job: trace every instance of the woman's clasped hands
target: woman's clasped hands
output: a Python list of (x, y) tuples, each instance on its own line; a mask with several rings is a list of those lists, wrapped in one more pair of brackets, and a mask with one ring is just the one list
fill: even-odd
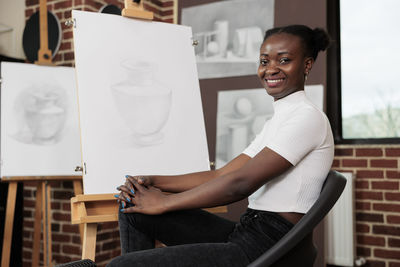
[(147, 176), (132, 176), (126, 175), (126, 183), (116, 188), (121, 192), (115, 196), (121, 204), (121, 212), (128, 213), (132, 213), (134, 212), (146, 214), (152, 214), (152, 215), (164, 213), (166, 210), (165, 201), (167, 196), (159, 189), (153, 186), (151, 181), (151, 177)]

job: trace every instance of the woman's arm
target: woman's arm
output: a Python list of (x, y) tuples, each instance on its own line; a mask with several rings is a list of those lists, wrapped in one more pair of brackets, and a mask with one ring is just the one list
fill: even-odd
[(196, 187), (213, 179), (220, 176), (225, 175), (238, 169), (242, 167), (250, 158), (250, 157), (244, 154), (241, 154), (223, 167), (219, 169), (215, 170), (193, 173), (181, 175), (169, 176), (150, 176), (151, 184), (156, 187), (165, 192), (172, 192), (177, 193), (186, 191)]
[(244, 154), (242, 154), (232, 160), (222, 168), (215, 170), (180, 175), (168, 176), (127, 176), (125, 184), (116, 188), (122, 192), (115, 196), (122, 202), (122, 206), (126, 208), (126, 201), (131, 202), (131, 198), (135, 193), (137, 186), (134, 186), (135, 183), (147, 187), (155, 187), (164, 192), (178, 193), (189, 190), (209, 181), (217, 177), (223, 176), (240, 168), (248, 161), (250, 160), (250, 157)]
[(250, 157), (244, 154), (242, 154), (232, 160), (220, 169), (200, 172), (179, 175), (161, 176), (157, 175), (151, 176), (128, 176), (125, 185), (129, 190), (133, 189), (133, 181), (136, 180), (140, 184), (146, 186), (153, 186), (158, 188), (162, 191), (167, 192), (177, 193), (189, 190), (213, 179), (234, 171), (242, 167), (250, 158)]
[(230, 172), (228, 172), (217, 178), (209, 180), (189, 190), (176, 194), (168, 195), (164, 195), (158, 190), (152, 187), (146, 188), (142, 186), (135, 181), (134, 184), (137, 190), (133, 199), (135, 206), (125, 209), (124, 212), (136, 212), (150, 214), (157, 214), (176, 210), (212, 207), (231, 203), (242, 199), (246, 197), (270, 180), (276, 177), (289, 169), (292, 165), (285, 159), (278, 154), (268, 148), (264, 148), (261, 152), (251, 159), (246, 161), (241, 167)]

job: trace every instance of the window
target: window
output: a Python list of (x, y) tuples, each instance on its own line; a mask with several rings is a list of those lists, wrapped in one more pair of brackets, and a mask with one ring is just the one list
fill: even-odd
[(400, 133), (400, 87), (399, 83), (400, 41), (399, 27), (400, 23), (400, 17), (397, 13), (400, 9), (400, 0), (373, 0), (369, 1), (361, 0), (342, 0), (338, 1), (332, 0), (328, 2), (328, 27), (331, 34), (336, 43), (331, 50), (332, 54), (328, 56), (329, 71), (328, 84), (331, 97), (328, 102), (336, 101), (337, 108), (328, 108), (328, 112), (335, 112), (329, 117), (335, 116), (333, 125), (337, 141), (342, 142), (362, 142), (375, 143), (399, 141)]

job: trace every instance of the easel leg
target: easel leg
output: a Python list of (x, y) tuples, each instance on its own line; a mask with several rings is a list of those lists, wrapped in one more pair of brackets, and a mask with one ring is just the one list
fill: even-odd
[(10, 261), (9, 263), (10, 257), (12, 237), (14, 217), (16, 197), (17, 187), (17, 182), (9, 182), (7, 200), (7, 204), (5, 222), (3, 240), (2, 256), (1, 265), (3, 267), (8, 267), (10, 263)]
[(44, 266), (48, 267), (52, 265), (52, 250), (51, 245), (52, 247), (51, 236), (51, 200), (50, 196), (51, 192), (51, 188), (47, 181), (43, 182), (42, 183), (42, 187), (43, 193), (42, 195), (43, 199), (42, 203), (43, 223), (43, 244)]
[[(82, 180), (74, 180), (73, 183), (74, 192), (75, 196), (82, 194), (83, 194), (83, 191)], [(83, 224), (79, 224), (79, 229), (80, 233), (81, 243), (83, 242), (84, 226)]]
[(82, 253), (82, 259), (90, 259), (95, 262), (96, 239), (97, 231), (97, 223), (85, 223), (84, 226), (84, 235)]
[(32, 266), (39, 266), (40, 248), (41, 225), (42, 213), (42, 203), (43, 197), (42, 186), (42, 182), (38, 182), (37, 186), (36, 195), (35, 215), (34, 230), (33, 248), (32, 257)]

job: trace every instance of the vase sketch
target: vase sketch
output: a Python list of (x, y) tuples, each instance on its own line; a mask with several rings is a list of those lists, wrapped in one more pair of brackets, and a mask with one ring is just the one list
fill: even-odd
[(17, 99), (15, 104), (20, 120), (21, 118), (20, 125), (18, 132), (15, 136), (16, 140), (26, 143), (31, 143), (39, 145), (51, 145), (60, 141), (67, 117), (67, 112), (66, 95), (62, 88), (52, 85), (37, 85), (29, 88), (21, 93)]
[(159, 83), (154, 78), (154, 64), (147, 62), (137, 62), (130, 60), (125, 60), (120, 64), (125, 70), (127, 76), (126, 80), (111, 86), (112, 93), (116, 107), (120, 115), (126, 124), (131, 130), (136, 144), (147, 146), (159, 144), (163, 142), (164, 135), (162, 131), (168, 120), (171, 107), (172, 97), (172, 91)]

